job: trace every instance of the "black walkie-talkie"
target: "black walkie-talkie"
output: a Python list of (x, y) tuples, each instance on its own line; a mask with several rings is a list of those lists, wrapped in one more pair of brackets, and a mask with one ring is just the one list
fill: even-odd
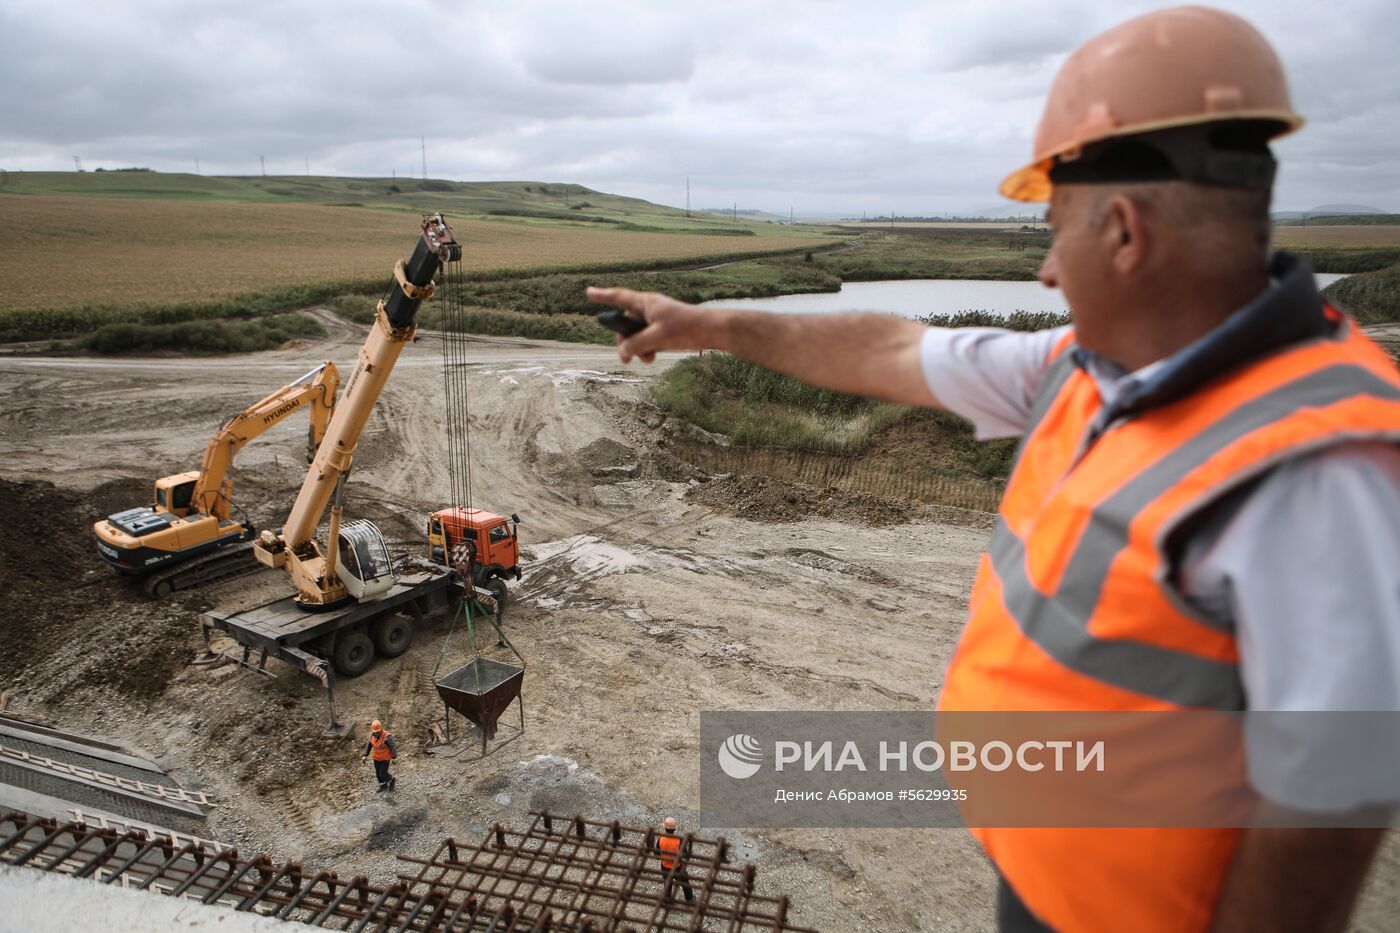
[(601, 325), (625, 337), (629, 337), (643, 329), (647, 326), (646, 322), (640, 318), (619, 309), (611, 309), (596, 313), (596, 318)]

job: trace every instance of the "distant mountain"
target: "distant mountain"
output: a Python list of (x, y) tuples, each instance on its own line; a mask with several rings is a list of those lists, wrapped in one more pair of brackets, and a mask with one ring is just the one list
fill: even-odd
[(788, 220), (788, 216), (755, 209), (740, 209), (736, 210), (732, 208), (703, 208), (698, 212), (742, 219), (758, 222), (769, 221), (775, 222)]
[(1369, 206), (1352, 204), (1325, 204), (1313, 208), (1306, 212), (1311, 215), (1347, 215), (1388, 213), (1381, 209)]
[(1301, 219), (1307, 217), (1364, 215), (1369, 214), (1383, 214), (1388, 212), (1382, 209), (1370, 206), (1353, 204), (1323, 204), (1304, 211), (1275, 211), (1272, 216), (1276, 219)]

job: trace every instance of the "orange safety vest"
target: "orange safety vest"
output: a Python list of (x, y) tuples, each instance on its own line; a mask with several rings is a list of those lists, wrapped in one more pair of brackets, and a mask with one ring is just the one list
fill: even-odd
[[(1388, 356), (1330, 307), (1323, 312), (1336, 333), (1289, 344), (1222, 372), (1207, 373), (1183, 395), (1116, 420), (1095, 441), (1086, 437), (1102, 404), (1093, 379), (1073, 364), (1069, 335), (1055, 347), (970, 600), (970, 617), (949, 668), (939, 711), (1242, 710), (1246, 707), (1232, 628), (1198, 613), (1173, 589), (1166, 544), (1172, 531), (1223, 495), (1284, 461), (1340, 442), (1367, 439), (1400, 440), (1400, 376)], [(1151, 828), (982, 828), (971, 829), (1019, 897), (1039, 919), (1062, 933), (1190, 931), (1207, 929), (1239, 835), (1239, 829)]]
[(660, 862), (664, 870), (669, 870), (675, 866), (681, 847), (681, 838), (675, 835), (663, 834), (657, 839), (657, 845), (661, 852), (660, 857)]
[(369, 743), (371, 746), (371, 759), (377, 761), (390, 761), (393, 756), (388, 744), (387, 745), (390, 734), (387, 730), (379, 732), (378, 740), (372, 732), (369, 737)]

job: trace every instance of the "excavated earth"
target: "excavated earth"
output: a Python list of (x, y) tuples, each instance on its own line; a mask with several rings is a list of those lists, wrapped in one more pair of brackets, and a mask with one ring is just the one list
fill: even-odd
[[(195, 467), (208, 436), (222, 419), (327, 358), (349, 372), (361, 334), (322, 315), (331, 337), (256, 355), (212, 359), (0, 358), (0, 583), (4, 646), (0, 677), (12, 710), (136, 747), (216, 802), (203, 835), (316, 866), (388, 880), (397, 854), (426, 855), (443, 836), (476, 839), (496, 820), (520, 826), (533, 808), (648, 824), (670, 813), (694, 828), (698, 804), (698, 717), (701, 710), (917, 710), (930, 708), (960, 628), (976, 562), (990, 531), (987, 513), (751, 474), (711, 475), (682, 455), (684, 430), (648, 405), (650, 370), (620, 367), (609, 349), (482, 337), (471, 347), (471, 442), (474, 505), (520, 516), (526, 574), (513, 588), (506, 631), (527, 661), (524, 733), (480, 761), (465, 744), (454, 758), (424, 751), (444, 713), (431, 682), (470, 656), (464, 631), (439, 617), (421, 627), (412, 650), (338, 686), (339, 715), (356, 726), (352, 739), (325, 739), (326, 699), (317, 681), (274, 661), (267, 679), (231, 666), (198, 667), (200, 610), (245, 608), (286, 595), (284, 579), (268, 570), (154, 601), (100, 564), (90, 537), (93, 520), (147, 500), (153, 477)], [(739, 857), (757, 864), (760, 891), (791, 896), (793, 921), (828, 930), (992, 930), (994, 873), (963, 831), (765, 830), (731, 834)], [(396, 551), (422, 552), (424, 516), (448, 497), (439, 344), (431, 335), (406, 351), (362, 439), (346, 501), (347, 516), (375, 519)], [(304, 473), (304, 424), (281, 425), (244, 449), (236, 465), (234, 498), (263, 527), (279, 524)], [(1354, 929), (1389, 930), (1400, 911), (1400, 848), (1390, 838), (1367, 884)], [(402, 743), (396, 792), (380, 796), (360, 755), (365, 726), (378, 716)]]

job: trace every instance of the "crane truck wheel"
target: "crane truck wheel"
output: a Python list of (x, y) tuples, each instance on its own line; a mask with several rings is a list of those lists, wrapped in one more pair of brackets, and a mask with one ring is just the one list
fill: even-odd
[(410, 619), (395, 615), (378, 620), (373, 627), (373, 640), (378, 653), (387, 658), (394, 658), (403, 654), (411, 644), (415, 633), (413, 623)]
[(491, 592), (499, 608), (498, 612), (504, 608), (506, 604), (508, 595), (508, 587), (503, 579), (496, 577), (486, 582), (483, 588)]
[(352, 632), (344, 633), (337, 637), (334, 652), (334, 663), (337, 672), (346, 677), (356, 677), (364, 673), (372, 664), (375, 656), (374, 642), (362, 629)]

